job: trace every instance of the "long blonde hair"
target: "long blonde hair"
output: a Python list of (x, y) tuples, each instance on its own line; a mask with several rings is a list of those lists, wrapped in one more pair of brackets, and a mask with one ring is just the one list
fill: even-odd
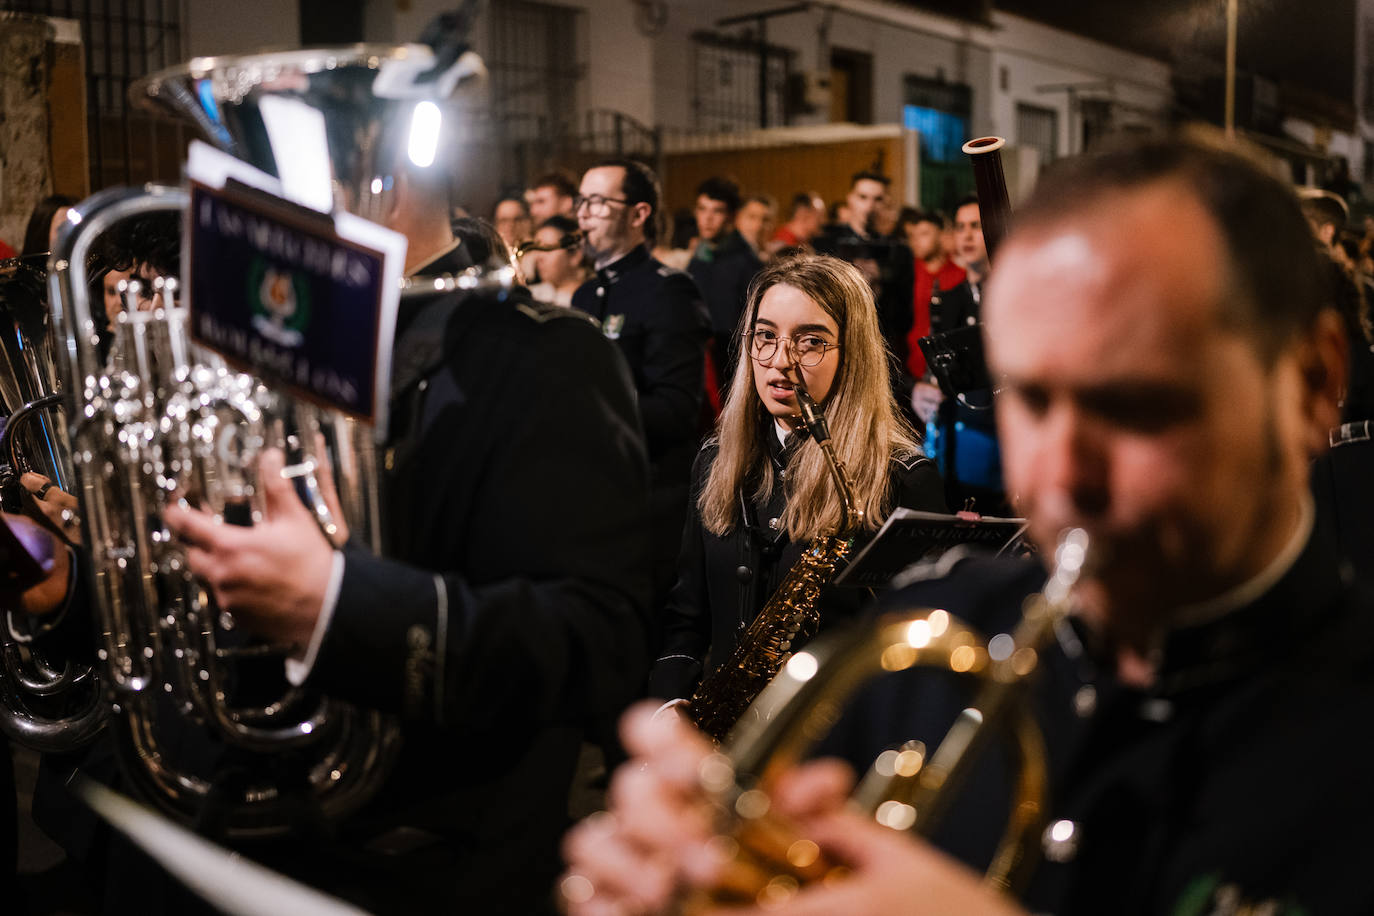
[[(898, 410), (890, 385), (889, 354), (880, 330), (873, 294), (858, 269), (834, 257), (804, 253), (780, 258), (767, 265), (752, 282), (735, 341), (739, 354), (727, 397), (717, 424), (718, 453), (696, 504), (705, 529), (720, 536), (741, 524), (738, 493), (761, 502), (774, 490), (775, 476), (765, 437), (774, 435), (773, 424), (756, 392), (752, 361), (743, 337), (754, 326), (762, 296), (774, 285), (787, 285), (805, 294), (833, 318), (840, 332), (839, 368), (824, 404), (836, 455), (844, 465), (853, 484), (854, 499), (869, 529), (876, 529), (891, 508), (890, 461), (920, 453), (914, 433)], [(791, 458), (784, 482), (788, 504), (779, 522), (793, 541), (808, 540), (839, 527), (844, 511), (821, 449), (809, 440)]]

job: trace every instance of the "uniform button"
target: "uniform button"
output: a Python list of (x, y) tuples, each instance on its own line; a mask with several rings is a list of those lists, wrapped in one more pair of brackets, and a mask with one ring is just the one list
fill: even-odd
[(1073, 703), (1075, 713), (1082, 718), (1086, 718), (1092, 715), (1096, 706), (1096, 691), (1092, 685), (1084, 685), (1074, 694)]
[(1042, 834), (1042, 847), (1045, 859), (1051, 862), (1061, 864), (1073, 861), (1078, 851), (1080, 827), (1072, 820), (1058, 820), (1049, 825)]
[(737, 578), (740, 582), (745, 583), (749, 582), (752, 578), (753, 574), (751, 568), (742, 565), (736, 569)]

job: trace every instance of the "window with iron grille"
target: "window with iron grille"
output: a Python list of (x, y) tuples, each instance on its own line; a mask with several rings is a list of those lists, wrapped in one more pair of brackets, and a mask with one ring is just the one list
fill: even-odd
[(1016, 113), (1018, 145), (1039, 150), (1041, 166), (1047, 165), (1058, 158), (1058, 114), (1056, 110), (1021, 103), (1016, 105)]
[(693, 36), (693, 126), (699, 130), (715, 132), (742, 131), (787, 124), (785, 106), (787, 80), (793, 51), (788, 49), (707, 33), (698, 33)]
[(1092, 98), (1080, 98), (1078, 102), (1082, 129), (1082, 148), (1087, 149), (1100, 138), (1110, 134), (1114, 126), (1112, 103), (1110, 99)]
[(85, 65), (91, 190), (118, 184), (135, 184), (154, 179), (175, 180), (178, 176), (185, 146), (185, 132), (179, 126), (132, 108), (126, 99), (130, 85), (143, 76), (185, 60), (182, 0), (0, 0), (0, 10), (77, 20), (81, 26)]
[(574, 130), (579, 104), (579, 91), (587, 69), (581, 51), (581, 11), (535, 0), (502, 0), (487, 7), (490, 15), (490, 47), (485, 59), (490, 76), (492, 110), (507, 140), (525, 141), (564, 136)]

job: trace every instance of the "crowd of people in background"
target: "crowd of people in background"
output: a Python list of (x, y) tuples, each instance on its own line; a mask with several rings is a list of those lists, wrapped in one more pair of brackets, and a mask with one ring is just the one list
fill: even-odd
[[(815, 190), (799, 190), (781, 205), (770, 195), (750, 192), (728, 176), (712, 176), (699, 184), (692, 207), (665, 214), (652, 173), (645, 175), (654, 197), (642, 224), (643, 246), (656, 271), (679, 271), (688, 275), (708, 326), (700, 371), (700, 406), (674, 411), (683, 427), (674, 438), (698, 443), (719, 415), (739, 351), (740, 320), (752, 281), (778, 255), (813, 251), (833, 255), (856, 266), (872, 289), (891, 364), (893, 394), (944, 478), (948, 508), (972, 510), (987, 515), (1012, 514), (1004, 490), (988, 392), (953, 394), (941, 387), (920, 345), (923, 337), (978, 322), (982, 286), (989, 268), (976, 197), (964, 197), (945, 211), (896, 206), (888, 177), (879, 171), (856, 172), (844, 197), (827, 203)], [(604, 290), (614, 271), (588, 242), (603, 217), (590, 212), (598, 203), (617, 220), (625, 199), (581, 194), (581, 177), (557, 168), (501, 195), (487, 219), (458, 210), (453, 229), (480, 254), (488, 250), (515, 265), (537, 301), (572, 308), (577, 291)], [(1305, 211), (1320, 244), (1358, 295), (1348, 301), (1362, 304), (1374, 290), (1374, 215), (1356, 224), (1344, 199), (1330, 191), (1310, 189), (1303, 194)], [(641, 305), (650, 331), (641, 342), (633, 329), (622, 345), (632, 365), (645, 365), (645, 387), (657, 385), (661, 367), (680, 389), (693, 361), (684, 357), (703, 333), (696, 321), (677, 324), (689, 347), (675, 347), (672, 334), (657, 333), (665, 310), (647, 300)], [(72, 199), (58, 195), (44, 198), (35, 208), (18, 252), (0, 242), (0, 256), (37, 255), (49, 250)], [(1367, 349), (1357, 345), (1351, 399), (1360, 414), (1374, 401), (1374, 373)], [(129, 270), (109, 269), (103, 274), (104, 302), (109, 313), (122, 308), (118, 284), (130, 276)], [(585, 304), (583, 308), (598, 316), (608, 337), (620, 338), (625, 313)], [(1369, 321), (1358, 304), (1347, 309), (1352, 339), (1362, 340)], [(678, 461), (677, 484), (686, 482), (686, 461)], [(672, 368), (657, 365), (662, 358), (676, 362)]]
[[(710, 333), (703, 369), (703, 433), (718, 414), (737, 358), (739, 325), (751, 282), (778, 255), (810, 250), (833, 255), (858, 267), (873, 292), (892, 367), (893, 391), (907, 419), (915, 426), (926, 455), (936, 461), (945, 479), (948, 507), (992, 515), (1013, 513), (1006, 499), (988, 391), (953, 396), (938, 383), (919, 342), (933, 334), (978, 322), (982, 286), (989, 270), (976, 196), (960, 198), (946, 210), (896, 206), (888, 175), (867, 170), (855, 174), (844, 197), (828, 202), (815, 190), (799, 190), (781, 204), (768, 194), (751, 192), (726, 175), (712, 176), (699, 184), (692, 207), (665, 214), (657, 200), (645, 233), (647, 251), (660, 267), (683, 271), (691, 277), (709, 318)], [(561, 169), (539, 175), (525, 189), (506, 192), (494, 206), (490, 220), (539, 301), (569, 307), (579, 286), (596, 282), (598, 269), (584, 245), (577, 176)], [(1364, 300), (1374, 293), (1374, 215), (1354, 224), (1347, 202), (1332, 191), (1305, 191), (1305, 208), (1322, 247)], [(1363, 345), (1357, 346), (1353, 400), (1364, 403), (1363, 385), (1374, 384), (1358, 366), (1371, 361)], [(1364, 340), (1368, 319), (1353, 305), (1348, 313), (1355, 340)]]
[[(727, 175), (711, 176), (698, 185), (692, 207), (665, 214), (656, 192), (652, 212), (644, 224), (644, 246), (657, 271), (680, 271), (690, 277), (710, 327), (702, 367), (702, 407), (690, 432), (699, 440), (719, 414), (739, 353), (740, 322), (752, 282), (775, 258), (800, 252), (828, 253), (857, 267), (873, 293), (889, 358), (893, 392), (903, 413), (925, 443), (926, 454), (941, 465), (950, 506), (992, 514), (1009, 512), (1002, 492), (989, 411), (982, 405), (955, 404), (939, 387), (920, 348), (920, 339), (944, 327), (976, 321), (980, 285), (987, 268), (976, 198), (962, 199), (948, 212), (895, 205), (889, 176), (867, 169), (854, 175), (846, 195), (828, 204), (815, 190), (799, 190), (781, 203), (768, 194), (750, 192)], [(525, 189), (504, 192), (492, 209), (490, 224), (538, 301), (572, 307), (577, 290), (606, 289), (610, 262), (599, 262), (587, 235), (604, 217), (588, 211), (603, 208), (615, 218), (628, 199), (581, 194), (580, 176), (558, 169), (535, 177)], [(589, 308), (613, 339), (624, 331), (614, 326), (622, 313)], [(663, 352), (682, 354), (670, 341)], [(962, 453), (953, 447), (956, 440), (964, 441)], [(968, 445), (978, 435), (989, 441)]]

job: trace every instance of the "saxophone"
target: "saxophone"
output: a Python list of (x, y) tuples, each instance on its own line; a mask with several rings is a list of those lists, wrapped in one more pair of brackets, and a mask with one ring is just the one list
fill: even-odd
[(825, 415), (805, 389), (800, 369), (794, 362), (796, 373), (795, 392), (803, 421), (812, 438), (822, 450), (844, 507), (844, 517), (840, 530), (815, 537), (741, 637), (730, 657), (702, 680), (689, 702), (688, 714), (697, 727), (718, 742), (722, 741), (791, 655), (794, 642), (811, 638), (817, 631), (820, 622), (819, 595), (852, 551), (855, 536), (863, 521), (862, 512), (856, 508), (847, 472), (835, 453)]

